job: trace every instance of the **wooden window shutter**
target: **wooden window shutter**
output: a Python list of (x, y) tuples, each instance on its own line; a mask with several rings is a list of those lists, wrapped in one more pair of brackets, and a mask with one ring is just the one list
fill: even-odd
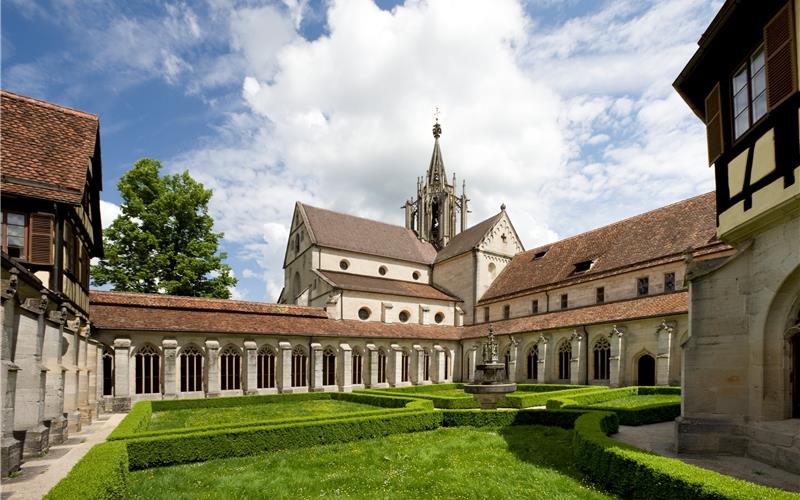
[(45, 214), (30, 214), (30, 262), (37, 264), (52, 264), (53, 242), (53, 217)]
[(722, 154), (723, 146), (723, 139), (721, 111), (720, 83), (717, 83), (705, 99), (705, 115), (706, 121), (709, 165), (713, 164)]
[(787, 2), (786, 6), (768, 23), (764, 29), (765, 50), (766, 58), (767, 93), (768, 109), (772, 110), (779, 105), (796, 91), (797, 85), (796, 55), (794, 45), (794, 30), (793, 13), (791, 8), (792, 2)]

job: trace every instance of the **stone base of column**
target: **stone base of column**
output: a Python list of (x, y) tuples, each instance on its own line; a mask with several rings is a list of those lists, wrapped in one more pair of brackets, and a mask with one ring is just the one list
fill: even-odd
[(68, 426), (69, 432), (75, 433), (80, 432), (81, 428), (81, 414), (79, 410), (75, 410), (67, 413), (68, 422)]
[(93, 422), (95, 414), (95, 409), (91, 406), (83, 406), (79, 408), (81, 423), (82, 426), (89, 425)]
[(23, 457), (33, 457), (40, 456), (49, 449), (49, 426), (42, 424), (32, 428), (19, 431), (14, 431), (14, 437), (21, 441), (23, 446), (22, 453)]
[(19, 470), (22, 462), (23, 443), (12, 436), (10, 435), (2, 438), (2, 442), (0, 444), (0, 474), (3, 477), (7, 477), (9, 473), (14, 472)]
[(352, 392), (353, 388), (353, 386), (348, 384), (349, 385), (343, 385), (339, 387), (339, 390), (342, 392)]
[(408, 387), (412, 386), (412, 383), (409, 381), (406, 381), (402, 382), (398, 382), (393, 386), (399, 388), (404, 387)]
[(213, 398), (220, 397), (222, 393), (218, 392), (207, 392), (205, 396), (208, 398)]
[(323, 387), (314, 387), (310, 388), (309, 392), (326, 392), (326, 390), (325, 386), (321, 386)]
[(50, 445), (55, 445), (63, 443), (67, 440), (69, 435), (68, 422), (67, 418), (64, 415), (51, 419), (49, 430), (49, 437)]
[(377, 389), (388, 388), (391, 386), (387, 383), (378, 383), (371, 386), (369, 387)]
[(431, 385), (434, 383), (430, 380), (423, 380), (416, 384), (418, 385)]
[(280, 390), (281, 393), (289, 394), (298, 393), (308, 393), (310, 388), (306, 387), (287, 387)]
[(113, 397), (112, 408), (113, 412), (125, 412), (131, 409), (131, 397)]

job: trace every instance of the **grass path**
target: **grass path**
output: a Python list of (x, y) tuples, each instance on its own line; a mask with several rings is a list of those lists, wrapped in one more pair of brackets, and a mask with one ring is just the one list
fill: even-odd
[(433, 431), (391, 436), (386, 438), (317, 447), (140, 471), (131, 474), (132, 498), (151, 499), (309, 498), (328, 497), (367, 498), (544, 498), (548, 500), (610, 498), (583, 483), (581, 473), (572, 465), (571, 432), (555, 427), (521, 426), (500, 429), (442, 428)]
[(158, 430), (184, 428), (239, 422), (263, 421), (296, 417), (323, 416), (361, 411), (374, 411), (382, 409), (375, 406), (337, 400), (307, 400), (303, 401), (277, 402), (267, 404), (217, 408), (165, 411), (157, 412), (152, 415), (148, 430), (153, 431)]

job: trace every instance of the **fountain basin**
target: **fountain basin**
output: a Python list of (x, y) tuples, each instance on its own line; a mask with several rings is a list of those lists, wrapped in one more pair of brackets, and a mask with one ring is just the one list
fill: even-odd
[(478, 401), (482, 410), (496, 409), (499, 401), (503, 399), (506, 394), (516, 391), (517, 386), (516, 383), (491, 383), (489, 384), (465, 384), (462, 389), (467, 393), (472, 394), (474, 398)]

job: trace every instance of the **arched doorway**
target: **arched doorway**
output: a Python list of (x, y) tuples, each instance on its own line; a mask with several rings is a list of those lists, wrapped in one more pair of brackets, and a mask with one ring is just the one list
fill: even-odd
[(638, 376), (637, 378), (639, 386), (655, 386), (655, 359), (650, 354), (643, 354), (638, 361)]

